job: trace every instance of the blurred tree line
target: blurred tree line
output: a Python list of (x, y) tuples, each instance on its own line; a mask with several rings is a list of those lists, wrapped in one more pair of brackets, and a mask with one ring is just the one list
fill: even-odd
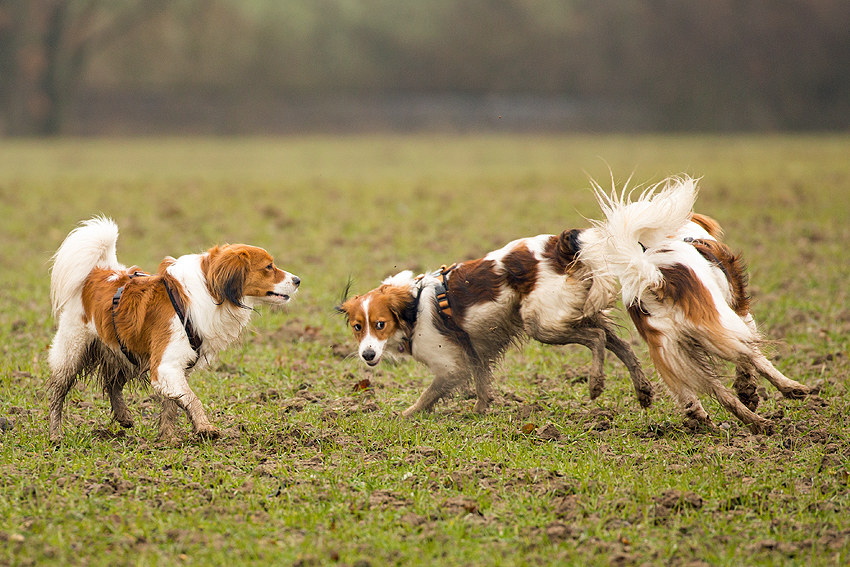
[(0, 132), (12, 135), (49, 135), (61, 133), (81, 92), (90, 89), (168, 93), (210, 89), (227, 93), (271, 93), (300, 96), (328, 93), (374, 94), (423, 93), (523, 94), (638, 103), (656, 116), (654, 127), (661, 130), (844, 129), (850, 126), (850, 0), (424, 0), (0, 0)]

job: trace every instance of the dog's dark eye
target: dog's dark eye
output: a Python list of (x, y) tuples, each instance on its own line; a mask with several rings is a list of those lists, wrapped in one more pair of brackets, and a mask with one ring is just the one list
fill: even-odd
[(362, 327), (360, 324), (354, 324), (353, 327), (354, 330), (358, 332), (361, 331)]
[(377, 321), (375, 325), (375, 326), (377, 330), (381, 330), (385, 328), (386, 323), (383, 321)]
[(266, 270), (271, 271), (275, 270), (274, 269), (274, 267), (273, 262), (266, 267)]

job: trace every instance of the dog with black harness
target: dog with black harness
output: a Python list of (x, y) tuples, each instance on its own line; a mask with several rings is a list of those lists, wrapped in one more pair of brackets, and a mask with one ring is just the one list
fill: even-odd
[(68, 235), (53, 258), (51, 281), (51, 301), (58, 328), (49, 351), (50, 377), (48, 384), (50, 437), (54, 441), (62, 440), (62, 415), (65, 398), (79, 377), (96, 375), (110, 400), (115, 420), (124, 428), (134, 425), (122, 393), (125, 385), (132, 380), (149, 378), (152, 389), (163, 398), (163, 408), (159, 424), (160, 438), (172, 438), (179, 408), (185, 410), (197, 435), (213, 439), (220, 434), (208, 419), (201, 402), (187, 382), (192, 371), (210, 364), (217, 354), (239, 337), (257, 305), (279, 306), (288, 303), (300, 284), (299, 278), (276, 267), (270, 254), (261, 248), (242, 244), (215, 246), (204, 253), (164, 259), (155, 274), (147, 274), (134, 267), (128, 269), (116, 260), (117, 227), (112, 220), (99, 217), (86, 221)]
[(649, 407), (653, 398), (653, 389), (628, 343), (618, 337), (607, 314), (615, 299), (613, 280), (596, 276), (576, 257), (582, 245), (584, 230), (569, 230), (557, 235), (544, 235), (516, 240), (482, 258), (451, 265), (431, 273), (414, 276), (412, 271), (404, 271), (383, 281), (381, 286), (367, 293), (343, 301), (338, 310), (345, 315), (359, 345), (358, 355), (368, 366), (376, 366), (386, 354), (404, 353), (427, 365), (436, 377), (416, 402), (403, 412), (404, 416), (432, 409), (437, 401), (447, 396), (471, 378), (474, 383), (477, 399), (473, 411), (485, 413), (492, 399), (491, 384), (493, 367), (511, 345), (528, 338), (552, 345), (580, 344), (590, 349), (593, 357), (589, 379), (590, 398), (597, 398), (604, 389), (604, 362), (606, 348), (627, 366), (641, 407)]

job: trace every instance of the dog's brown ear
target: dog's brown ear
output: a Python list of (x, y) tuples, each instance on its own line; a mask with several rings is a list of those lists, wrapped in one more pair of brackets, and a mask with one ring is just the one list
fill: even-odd
[(408, 288), (394, 285), (384, 285), (379, 288), (381, 293), (387, 298), (387, 306), (401, 324), (412, 325), (416, 319), (416, 303)]
[(244, 287), (250, 265), (250, 257), (246, 250), (234, 250), (229, 247), (225, 246), (211, 249), (206, 270), (207, 286), (212, 296), (219, 305), (227, 301), (241, 308), (249, 308), (242, 303)]
[(335, 309), (336, 312), (347, 316), (349, 313), (355, 301), (356, 301), (361, 297), (358, 295), (346, 300), (341, 304), (336, 306)]

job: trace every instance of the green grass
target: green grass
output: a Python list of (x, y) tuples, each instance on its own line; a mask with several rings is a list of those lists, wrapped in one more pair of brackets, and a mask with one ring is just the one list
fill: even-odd
[[(0, 435), (0, 565), (544, 565), (548, 564), (835, 565), (850, 561), (850, 379), (850, 300), (846, 281), (850, 262), (850, 138), (845, 136), (745, 137), (478, 137), (453, 137), (3, 141), (0, 150), (0, 414), (13, 427)], [(470, 413), (474, 401), (461, 393), (431, 414), (403, 422), (398, 416), (431, 380), (425, 368), (410, 362), (384, 364), (372, 373), (346, 355), (356, 348), (333, 307), (350, 277), (359, 293), (400, 269), (426, 270), (481, 255), (517, 237), (581, 227), (598, 215), (588, 179), (609, 180), (609, 167), (618, 182), (646, 183), (680, 172), (703, 177), (698, 209), (720, 220), (729, 242), (749, 262), (755, 316), (773, 344), (774, 363), (789, 376), (822, 389), (819, 397), (804, 401), (783, 401), (768, 384), (759, 412), (777, 422), (779, 433), (769, 437), (751, 435), (710, 399), (704, 405), (722, 429), (712, 433), (689, 433), (663, 387), (653, 408), (640, 411), (622, 364), (607, 362), (607, 390), (593, 403), (580, 379), (591, 360), (585, 348), (530, 345), (510, 352), (496, 374), (497, 402), (484, 417)], [(48, 300), (48, 259), (76, 223), (95, 214), (111, 215), (120, 225), (119, 260), (153, 271), (163, 256), (196, 252), (220, 242), (247, 242), (268, 248), (280, 266), (302, 277), (302, 289), (286, 311), (258, 313), (243, 341), (229, 349), (211, 370), (194, 373), (190, 383), (226, 436), (215, 442), (197, 441), (181, 417), (182, 444), (166, 445), (155, 442), (156, 400), (143, 388), (127, 396), (137, 427), (124, 433), (111, 421), (107, 403), (92, 385), (80, 385), (68, 397), (64, 443), (55, 448), (47, 440), (46, 407), (47, 350), (54, 328)], [(627, 319), (619, 319), (649, 373), (653, 368)], [(538, 433), (552, 423), (561, 438), (544, 441)], [(353, 387), (365, 377), (373, 387), (361, 393)]]

